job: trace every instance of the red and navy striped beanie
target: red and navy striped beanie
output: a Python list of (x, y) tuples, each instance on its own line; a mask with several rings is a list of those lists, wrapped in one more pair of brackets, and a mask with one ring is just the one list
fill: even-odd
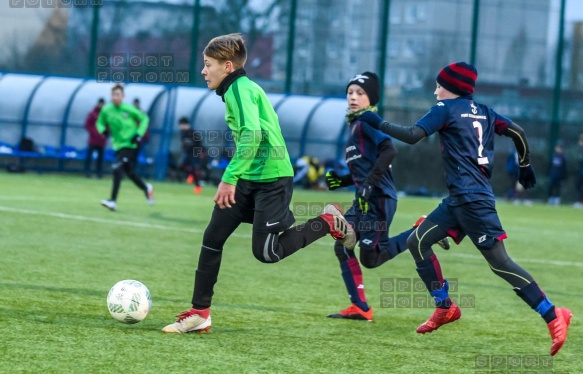
[(439, 73), (436, 79), (437, 83), (448, 91), (460, 96), (466, 96), (471, 95), (474, 91), (475, 84), (478, 74), (476, 68), (472, 65), (465, 62), (456, 62), (458, 63), (453, 63), (443, 68)]

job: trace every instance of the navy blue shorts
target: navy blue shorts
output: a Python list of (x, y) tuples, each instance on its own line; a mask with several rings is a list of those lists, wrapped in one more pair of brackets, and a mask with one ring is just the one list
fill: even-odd
[(360, 208), (357, 200), (354, 200), (352, 206), (345, 214), (345, 218), (354, 227), (359, 242), (360, 248), (364, 250), (373, 250), (378, 247), (383, 248), (389, 246), (389, 229), (397, 208), (397, 201), (389, 197), (382, 196), (378, 197), (371, 197), (367, 214), (363, 214)]
[(447, 196), (440, 204), (437, 208), (428, 215), (427, 219), (435, 223), (449, 235), (458, 245), (467, 234), (476, 247), (481, 250), (486, 250), (492, 248), (496, 241), (503, 241), (507, 236), (503, 229), (495, 207), (495, 201), (491, 200), (480, 200), (453, 206), (449, 204), (451, 199)]

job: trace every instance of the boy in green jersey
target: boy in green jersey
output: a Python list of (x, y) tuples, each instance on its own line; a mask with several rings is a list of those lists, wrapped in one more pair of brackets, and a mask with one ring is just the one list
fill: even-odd
[(293, 170), (275, 111), (262, 88), (248, 78), (243, 67), (247, 57), (245, 44), (241, 34), (230, 34), (213, 38), (203, 51), (204, 67), (202, 73), (209, 88), (216, 91), (226, 105), (225, 119), (233, 134), (236, 150), (222, 178), (214, 199), (216, 205), (204, 234), (195, 281), (191, 309), (180, 314), (177, 321), (163, 328), (164, 333), (181, 333), (209, 331), (211, 326), (210, 309), (214, 286), (218, 276), (224, 243), (242, 222), (253, 224), (252, 249), (255, 258), (264, 263), (275, 263), (328, 234), (343, 242), (344, 246), (353, 248), (356, 242), (354, 231), (344, 218), (338, 206), (333, 204), (326, 205), (322, 214), (300, 225), (291, 227), (296, 220), (289, 208), (292, 196)]
[[(142, 137), (147, 130), (149, 123), (149, 117), (138, 109), (131, 105), (123, 103), (124, 93), (123, 85), (117, 84), (112, 88), (111, 95), (112, 103), (103, 106), (98, 118), (96, 125), (98, 132), (102, 134), (109, 128), (116, 156), (116, 160), (112, 166), (113, 170), (113, 182), (111, 196), (110, 200), (102, 200), (101, 204), (105, 207), (113, 211), (117, 210), (117, 197), (124, 172), (135, 184), (139, 188), (143, 191), (150, 205), (154, 204), (153, 193), (153, 188), (151, 184), (145, 182), (135, 174), (135, 166), (137, 159), (138, 145)], [(136, 121), (139, 121), (139, 127), (136, 126)]]

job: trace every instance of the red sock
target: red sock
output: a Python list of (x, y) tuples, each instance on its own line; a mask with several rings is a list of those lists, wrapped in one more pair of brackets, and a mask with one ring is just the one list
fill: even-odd
[(210, 307), (208, 308), (203, 309), (199, 309), (191, 308), (196, 311), (196, 313), (200, 315), (202, 317), (206, 319), (209, 317), (210, 313)]
[(366, 297), (365, 295), (363, 279), (362, 272), (360, 265), (357, 258), (351, 258), (346, 261), (349, 267), (352, 274), (353, 279), (356, 286), (359, 297), (362, 303), (367, 303)]

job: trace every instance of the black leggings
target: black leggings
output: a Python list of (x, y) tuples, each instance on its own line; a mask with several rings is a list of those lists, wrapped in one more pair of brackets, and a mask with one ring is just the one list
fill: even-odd
[(116, 162), (112, 165), (113, 171), (113, 183), (111, 197), (111, 201), (116, 201), (124, 172), (134, 183), (138, 187), (145, 193), (146, 197), (148, 197), (147, 191), (147, 187), (143, 180), (139, 177), (134, 172), (137, 155), (137, 149), (124, 148), (116, 152)]
[[(492, 271), (497, 275), (505, 280), (515, 288), (523, 288), (534, 281), (530, 274), (511, 259), (506, 252), (504, 244), (500, 241), (496, 241), (493, 247), (489, 249), (480, 251), (483, 256), (487, 261)], [(434, 254), (432, 250), (431, 245), (444, 238), (447, 237), (447, 233), (430, 220), (426, 219), (408, 238), (407, 243), (409, 249), (414, 259), (417, 264), (424, 262)]]
[[(222, 258), (223, 247), (226, 241), (241, 223), (241, 221), (231, 216), (215, 205), (211, 219), (204, 233), (198, 266), (195, 277), (195, 282), (192, 301), (193, 307), (197, 309), (210, 308), (214, 286), (217, 280)], [(275, 263), (280, 261), (313, 242), (325, 236), (329, 231), (329, 226), (322, 218), (316, 217), (303, 224), (289, 228), (282, 233), (273, 233), (253, 231), (252, 238), (252, 251), (255, 258), (263, 263)]]

